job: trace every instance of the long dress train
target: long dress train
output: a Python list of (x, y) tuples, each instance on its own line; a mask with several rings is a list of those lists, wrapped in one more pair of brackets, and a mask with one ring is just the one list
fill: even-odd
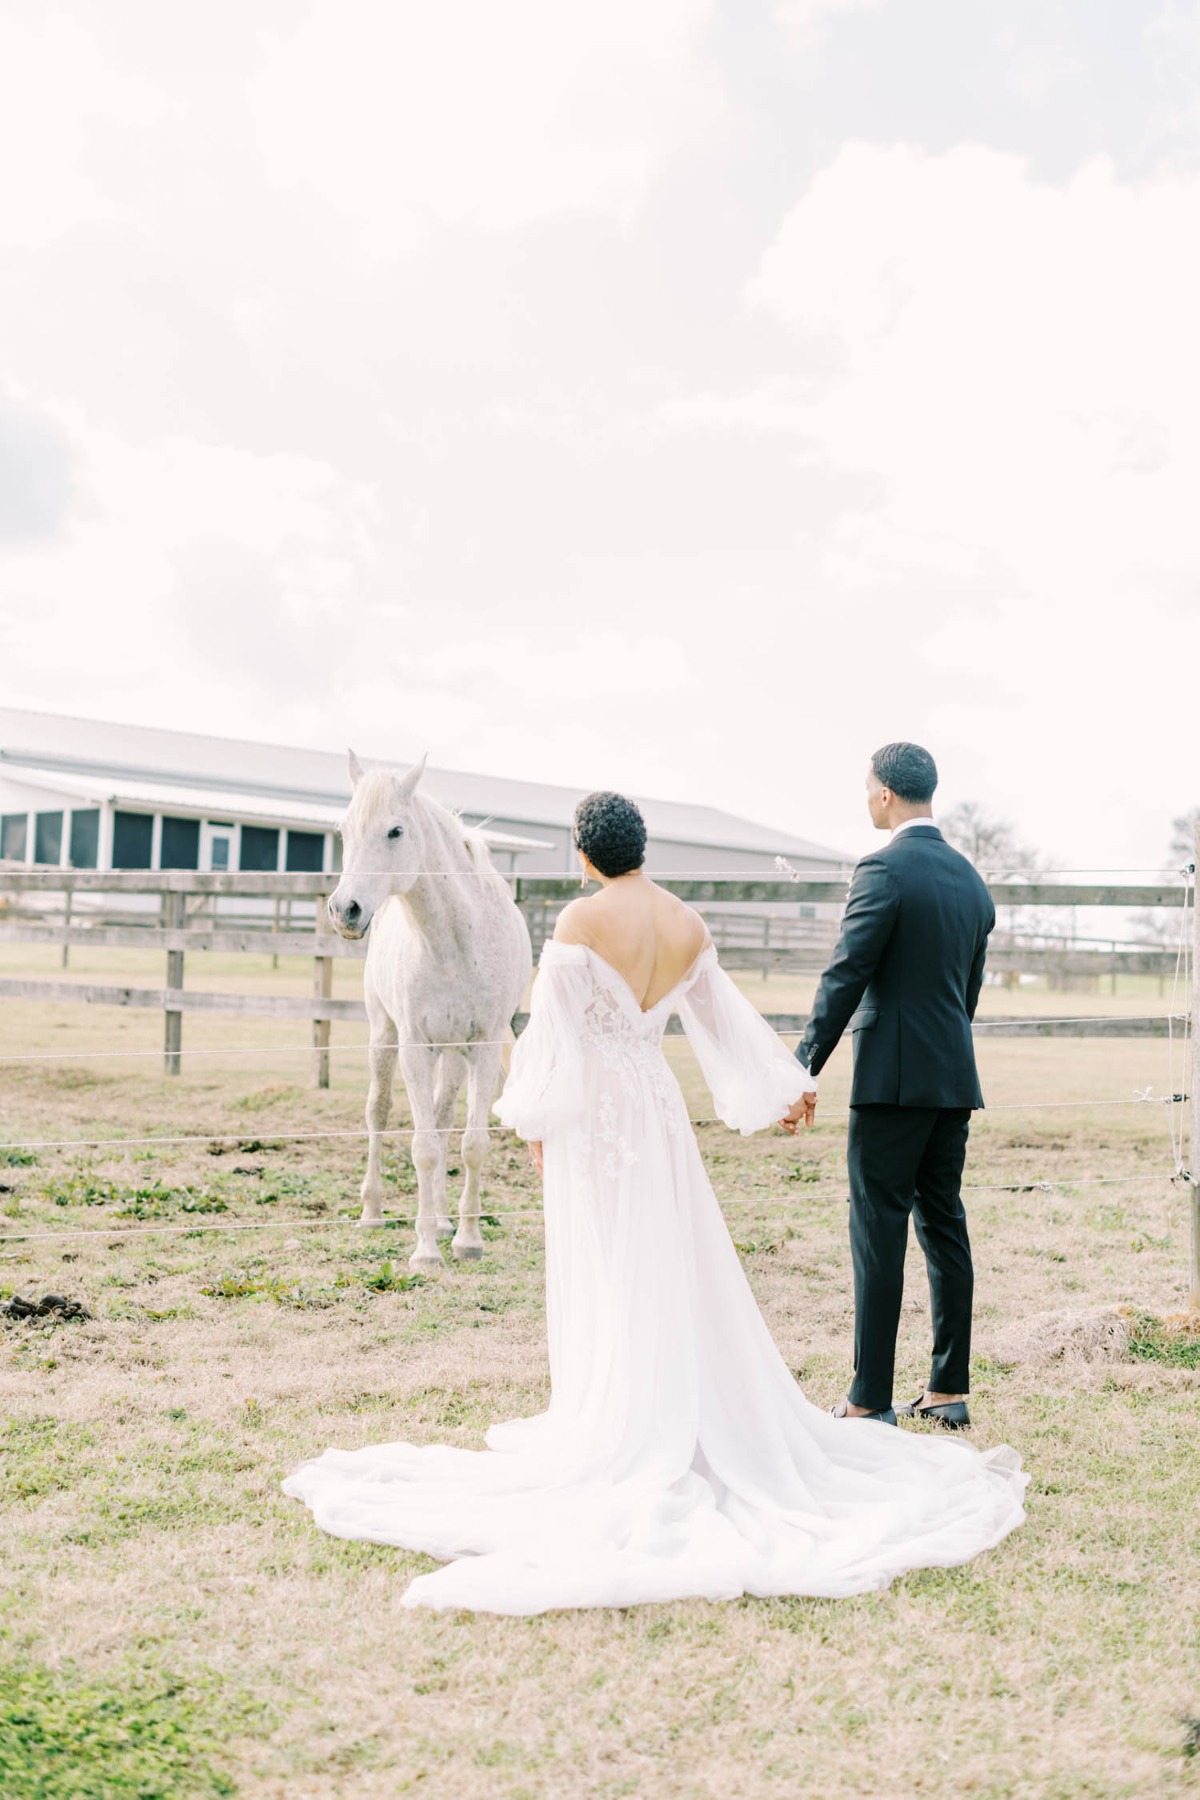
[(961, 1564), (999, 1541), (1024, 1520), (1020, 1461), (1007, 1446), (982, 1454), (960, 1441), (829, 1416), (806, 1399), (779, 1354), (752, 1295), (701, 1160), (680, 1090), (661, 1050), (666, 1018), (678, 1009), (724, 1122), (746, 1134), (779, 1119), (803, 1086), (797, 1062), (706, 949), (674, 991), (644, 1013), (624, 979), (593, 950), (551, 942), (543, 949), (530, 1018), (495, 1113), (523, 1137), (543, 1140), (547, 1319), (552, 1398), (545, 1414), (492, 1426), (484, 1451), (393, 1442), (351, 1451), (328, 1449), (283, 1482), (329, 1534), (425, 1551), (445, 1565), (410, 1582), (402, 1603), (519, 1615), (566, 1607), (610, 1606), (697, 1596), (718, 1600), (745, 1594), (845, 1596), (880, 1587), (906, 1569)]

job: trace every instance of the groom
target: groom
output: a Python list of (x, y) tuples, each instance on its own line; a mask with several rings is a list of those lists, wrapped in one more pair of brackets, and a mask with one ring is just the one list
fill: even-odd
[[(888, 845), (862, 859), (855, 870), (838, 945), (821, 981), (797, 1055), (815, 1078), (847, 1029), (855, 1040), (849, 1127), (850, 1236), (855, 1288), (855, 1375), (848, 1397), (832, 1410), (837, 1417), (864, 1417), (895, 1425), (892, 1386), (910, 1212), (926, 1260), (932, 1306), (933, 1356), (928, 1388), (900, 1412), (958, 1428), (967, 1426), (973, 1272), (961, 1187), (971, 1109), (982, 1107), (971, 1029), (995, 913), (987, 888), (970, 863), (947, 844), (931, 818), (937, 771), (932, 755), (916, 744), (899, 741), (874, 753), (867, 774), (867, 806), (875, 828), (891, 833)], [(801, 1119), (811, 1126), (817, 1098), (811, 1092), (799, 1099), (781, 1123), (794, 1134)]]

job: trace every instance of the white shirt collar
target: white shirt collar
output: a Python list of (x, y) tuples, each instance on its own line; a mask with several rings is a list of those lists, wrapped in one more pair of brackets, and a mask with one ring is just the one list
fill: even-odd
[(903, 832), (915, 826), (933, 826), (936, 822), (931, 818), (918, 816), (903, 821), (892, 829), (891, 836), (893, 840)]

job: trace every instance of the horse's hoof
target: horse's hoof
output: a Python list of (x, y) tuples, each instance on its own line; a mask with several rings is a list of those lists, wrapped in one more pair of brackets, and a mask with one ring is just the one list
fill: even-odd
[(449, 1240), (454, 1236), (455, 1228), (454, 1224), (451, 1220), (437, 1221), (436, 1232), (437, 1238), (441, 1241)]
[(482, 1243), (476, 1244), (468, 1242), (461, 1243), (455, 1240), (452, 1245), (453, 1252), (456, 1259), (460, 1261), (473, 1261), (482, 1259), (484, 1252), (484, 1247)]
[(363, 1213), (358, 1222), (359, 1229), (373, 1229), (384, 1228), (385, 1220), (382, 1214), (373, 1214)]
[(413, 1271), (437, 1272), (445, 1268), (445, 1261), (440, 1251), (426, 1252), (417, 1251), (409, 1258), (408, 1268)]

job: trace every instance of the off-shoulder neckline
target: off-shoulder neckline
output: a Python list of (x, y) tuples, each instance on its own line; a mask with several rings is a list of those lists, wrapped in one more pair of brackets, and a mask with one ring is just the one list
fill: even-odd
[(641, 1017), (649, 1017), (687, 985), (706, 956), (711, 952), (715, 954), (715, 947), (711, 941), (705, 944), (678, 982), (648, 1009), (642, 1006), (626, 977), (600, 953), (590, 946), (579, 944), (565, 944), (551, 938), (543, 946), (540, 958), (545, 959), (548, 951), (575, 961), (591, 956), (616, 978)]

